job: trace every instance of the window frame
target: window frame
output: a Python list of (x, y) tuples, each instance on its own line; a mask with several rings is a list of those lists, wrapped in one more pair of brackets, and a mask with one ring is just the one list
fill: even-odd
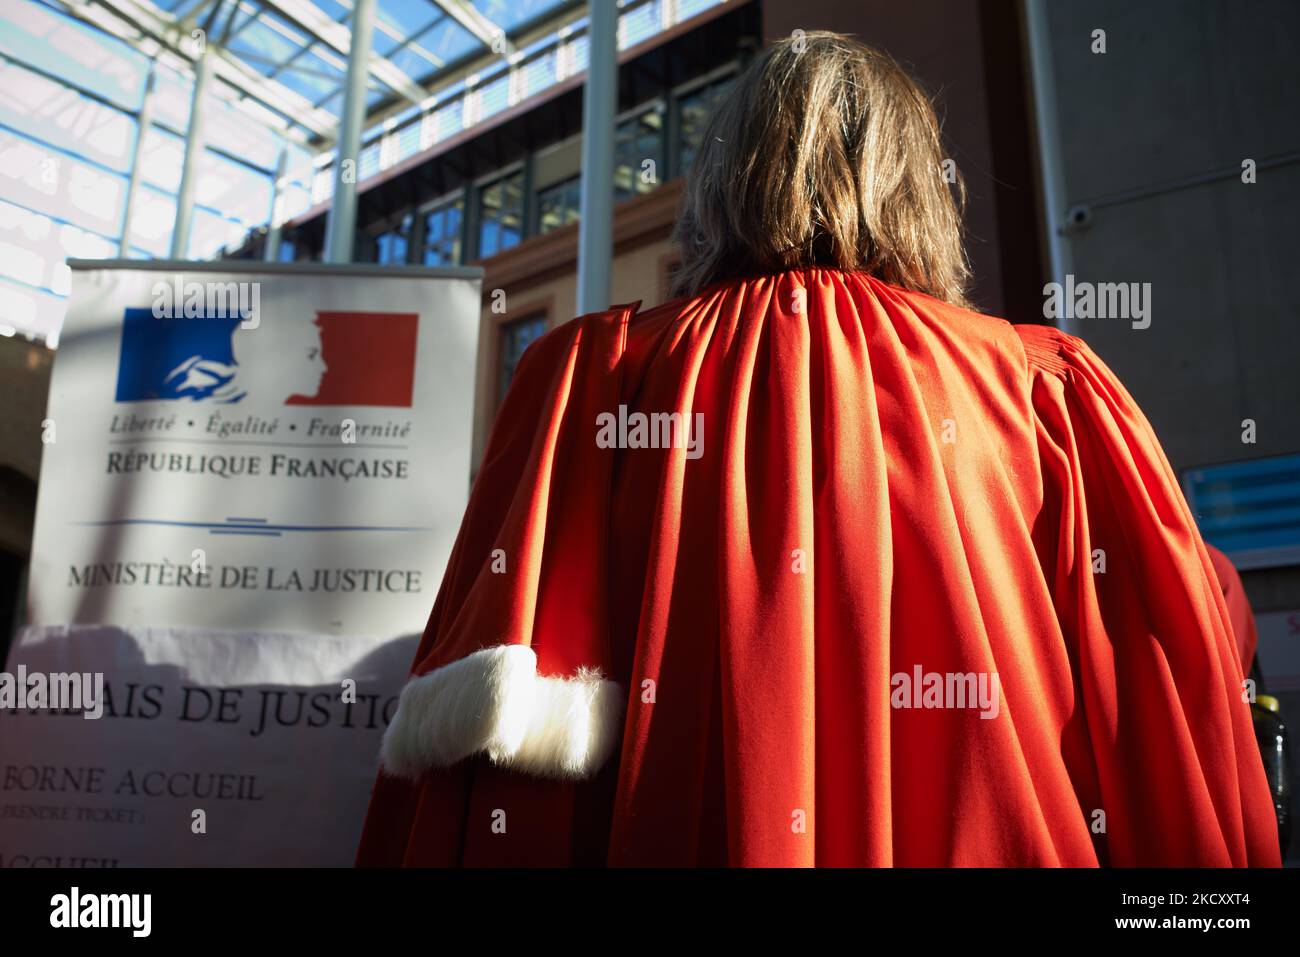
[(555, 314), (555, 294), (531, 300), (502, 314), (492, 313), (489, 293), (484, 304), (491, 321), (492, 339), (487, 393), (485, 397), (488, 412), (487, 421), (490, 428), (500, 409), (505, 393), (505, 384), (502, 380), (502, 366), (506, 329), (511, 325), (541, 318), (543, 326), (543, 335), (554, 328)]
[(685, 175), (687, 170), (682, 161), (683, 134), (681, 103), (684, 98), (725, 79), (735, 80), (741, 72), (741, 62), (734, 60), (673, 87), (667, 93), (671, 118), (669, 141), (669, 177), (674, 178)]
[[(474, 208), (473, 222), (469, 232), (472, 243), (472, 255), (467, 257), (467, 262), (479, 261), (489, 257), (483, 255), (482, 248), (483, 212), (482, 194), (485, 189), (516, 175), (521, 177), (520, 243), (530, 237), (527, 231), (528, 210), (529, 206), (527, 163), (522, 159), (494, 170), (490, 173), (472, 180), (469, 187)], [(513, 247), (497, 248), (491, 255), (496, 256)]]
[(447, 265), (462, 265), (471, 261), (468, 254), (468, 227), (470, 195), (473, 187), (465, 185), (418, 204), (414, 211), (415, 219), (412, 231), (419, 234), (419, 242), (415, 245), (412, 261), (419, 265), (428, 265), (424, 258), (428, 247), (427, 234), (427, 217), (431, 214), (460, 201), (460, 221), (458, 225), (460, 234), (458, 255), (455, 262)]
[[(651, 98), (616, 116), (614, 126), (615, 137), (614, 150), (614, 171), (618, 164), (618, 148), (617, 133), (620, 126), (638, 120), (647, 113), (658, 112), (661, 118), (661, 127), (658, 135), (660, 154), (657, 161), (656, 174), (656, 182), (653, 188), (642, 193), (634, 188), (629, 195), (619, 196), (617, 183), (610, 183), (614, 192), (613, 201), (615, 205), (653, 191), (663, 185), (668, 179), (668, 155), (669, 141), (673, 138), (668, 131), (672, 117), (670, 108), (671, 96), (668, 92)], [(640, 172), (634, 171), (633, 176), (638, 176)]]

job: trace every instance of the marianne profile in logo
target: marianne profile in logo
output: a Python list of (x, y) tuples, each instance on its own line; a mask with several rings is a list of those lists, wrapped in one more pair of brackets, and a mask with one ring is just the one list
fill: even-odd
[(239, 403), (252, 392), (260, 400), (282, 405), (294, 397), (315, 398), (327, 370), (318, 321), (290, 321), (262, 322), (254, 329), (241, 329), (239, 317), (157, 318), (146, 308), (126, 309), (116, 398), (118, 402), (166, 399), (200, 401), (227, 404)]

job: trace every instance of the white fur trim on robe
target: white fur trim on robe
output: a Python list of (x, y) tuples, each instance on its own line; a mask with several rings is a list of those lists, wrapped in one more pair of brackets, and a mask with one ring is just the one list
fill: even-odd
[(524, 645), (505, 645), (484, 649), (410, 680), (403, 689), (396, 713), (382, 740), (381, 759), (386, 774), (415, 781), (426, 769), (446, 767), (477, 753), (485, 753), (494, 763), (541, 776), (574, 779), (588, 778), (610, 757), (621, 731), (625, 712), (623, 692), (617, 683), (604, 679), (598, 671), (582, 669), (572, 678), (537, 676), (535, 652)]

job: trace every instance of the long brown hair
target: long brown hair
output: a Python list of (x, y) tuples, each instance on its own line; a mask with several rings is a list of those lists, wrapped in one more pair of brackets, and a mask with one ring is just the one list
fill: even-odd
[(936, 114), (923, 90), (890, 56), (841, 34), (812, 30), (774, 43), (745, 71), (714, 112), (690, 170), (674, 234), (683, 262), (673, 281), (673, 295), (691, 295), (720, 279), (814, 265), (869, 273), (883, 281), (962, 305), (969, 272), (962, 244), (961, 208), (966, 195), (953, 165), (944, 163)]

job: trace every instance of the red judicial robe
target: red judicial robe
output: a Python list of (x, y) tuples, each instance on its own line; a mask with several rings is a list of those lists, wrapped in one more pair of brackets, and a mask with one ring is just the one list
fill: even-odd
[(1250, 673), (1258, 641), (1256, 624), (1249, 600), (1238, 572), (1228, 557), (1215, 547), (1206, 543), (1206, 547), (1224, 596), (1240, 665), (1245, 675)]
[[(1127, 392), (1083, 342), (1046, 327), (1016, 326), (848, 272), (803, 269), (729, 282), (641, 314), (633, 304), (578, 318), (543, 337), (524, 355), (499, 416), (412, 673), (388, 733), (357, 860), (360, 865), (1279, 865), (1278, 837), (1222, 595), (1205, 549), (1155, 435)], [(692, 444), (661, 417), (676, 411), (702, 427)], [(638, 433), (636, 413), (662, 415)]]

